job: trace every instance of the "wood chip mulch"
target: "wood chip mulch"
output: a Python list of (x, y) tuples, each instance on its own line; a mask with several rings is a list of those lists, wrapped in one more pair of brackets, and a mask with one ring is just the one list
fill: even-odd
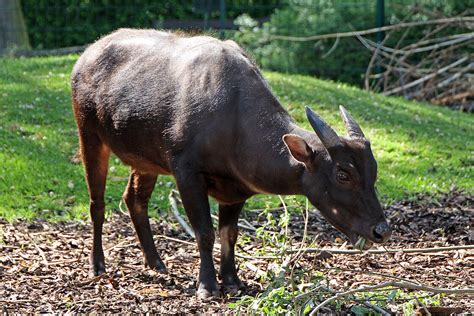
[[(96, 312), (121, 313), (126, 312), (147, 313), (231, 313), (228, 303), (236, 300), (224, 292), (221, 298), (200, 302), (195, 295), (195, 280), (198, 273), (199, 258), (196, 246), (171, 216), (164, 213), (162, 218), (152, 221), (157, 248), (167, 266), (169, 273), (164, 275), (145, 269), (143, 265), (141, 252), (128, 215), (116, 211), (106, 222), (103, 235), (107, 269), (107, 274), (93, 279), (89, 275), (88, 257), (91, 244), (91, 227), (89, 223), (75, 222), (50, 223), (43, 220), (7, 222), (0, 219), (0, 313), (83, 313)], [(474, 250), (457, 250), (436, 253), (414, 254), (399, 253), (343, 255), (324, 253), (306, 253), (293, 266), (295, 271), (305, 271), (309, 278), (312, 272), (324, 272), (329, 286), (338, 292), (368, 284), (376, 284), (400, 278), (416, 281), (428, 286), (448, 288), (474, 288)], [(387, 248), (423, 248), (456, 245), (472, 245), (474, 241), (474, 197), (466, 193), (454, 191), (438, 199), (420, 197), (420, 201), (402, 202), (387, 207), (386, 211), (394, 230), (391, 240), (383, 246)], [(238, 258), (239, 274), (247, 287), (240, 295), (255, 295), (264, 290), (266, 285), (258, 275), (274, 267), (277, 261), (258, 258), (254, 253), (263, 250), (260, 240), (255, 237), (255, 232), (244, 232), (250, 241), (240, 245), (237, 252), (255, 258), (249, 259)], [(352, 249), (337, 232), (315, 211), (311, 211), (307, 236), (313, 247)], [(465, 295), (447, 295), (442, 298), (442, 307), (458, 308), (457, 312), (470, 312), (474, 305), (474, 296)], [(289, 229), (294, 248), (298, 249), (303, 233), (304, 222), (302, 216), (292, 216)], [(245, 225), (261, 226), (266, 219), (253, 210), (244, 213)], [(389, 304), (390, 312), (399, 312), (396, 301)], [(353, 304), (349, 301), (341, 307), (348, 310)], [(275, 252), (279, 250), (266, 247), (267, 252)], [(218, 267), (218, 249), (214, 255)], [(248, 262), (252, 263), (254, 269), (249, 269)]]

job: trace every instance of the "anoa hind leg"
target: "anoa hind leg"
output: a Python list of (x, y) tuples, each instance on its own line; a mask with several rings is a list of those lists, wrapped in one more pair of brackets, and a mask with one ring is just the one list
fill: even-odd
[(99, 275), (105, 272), (105, 266), (103, 249), (102, 244), (102, 232), (104, 220), (105, 206), (104, 196), (105, 190), (109, 156), (110, 156), (110, 150), (106, 144), (102, 142), (100, 138), (96, 133), (80, 131), (80, 143), (82, 160), (85, 170), (85, 175), (90, 198), (90, 213), (93, 225), (93, 241), (90, 259), (91, 263), (91, 271), (93, 275)]
[(145, 259), (145, 264), (152, 269), (161, 272), (166, 272), (166, 268), (157, 251), (153, 241), (153, 238), (148, 216), (148, 203), (157, 179), (157, 175), (140, 173), (136, 170), (132, 169), (127, 188), (123, 196), (127, 206), (139, 240)]

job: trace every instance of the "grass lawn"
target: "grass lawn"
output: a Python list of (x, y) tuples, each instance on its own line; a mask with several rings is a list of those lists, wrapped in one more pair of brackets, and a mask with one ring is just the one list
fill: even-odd
[[(304, 116), (304, 105), (309, 105), (337, 129), (341, 134), (345, 132), (337, 110), (339, 104), (344, 104), (358, 121), (371, 142), (375, 156), (379, 163), (379, 176), (377, 185), (381, 198), (385, 202), (411, 197), (420, 192), (440, 193), (448, 191), (453, 185), (474, 193), (474, 118), (472, 114), (461, 113), (431, 105), (407, 101), (401, 98), (380, 96), (343, 84), (320, 80), (305, 76), (265, 72), (265, 75), (281, 102), (302, 126), (310, 128)], [(0, 59), (0, 218), (32, 218), (41, 217), (55, 220), (88, 218), (88, 197), (81, 164), (70, 162), (78, 147), (74, 120), (70, 104), (69, 76), (77, 56), (71, 56), (24, 59)], [(117, 209), (123, 191), (127, 182), (128, 168), (122, 165), (116, 157), (112, 157), (106, 196), (109, 210)], [(165, 176), (159, 180), (151, 203), (150, 211), (153, 216), (168, 207), (167, 194), (174, 184), (171, 178)], [(256, 196), (249, 203), (250, 207), (278, 204), (278, 199), (266, 196)]]

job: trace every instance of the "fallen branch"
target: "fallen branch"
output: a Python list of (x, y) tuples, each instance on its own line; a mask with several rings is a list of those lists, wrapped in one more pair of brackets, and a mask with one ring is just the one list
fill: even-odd
[[(248, 231), (255, 232), (256, 230), (255, 228), (244, 225), (240, 223), (238, 223), (238, 227), (244, 229)], [(218, 220), (218, 216), (211, 214), (211, 218), (216, 219), (214, 220)]]
[(50, 266), (55, 265), (61, 265), (66, 264), (77, 263), (81, 261), (82, 260), (79, 256), (79, 258), (71, 259), (58, 260), (49, 262), (49, 264)]
[[(322, 290), (328, 292), (332, 294), (336, 294), (338, 293), (334, 290), (328, 287), (326, 287), (322, 285), (318, 285), (318, 286), (305, 293), (300, 294), (298, 295), (293, 299), (298, 300), (299, 300), (305, 297), (309, 296), (314, 293)], [(372, 309), (380, 313), (385, 316), (391, 315), (390, 313), (379, 307), (375, 305), (371, 304), (366, 300), (362, 299), (358, 299), (355, 297), (351, 295), (350, 299), (353, 301), (359, 302), (366, 306), (367, 307)]]
[(462, 37), (457, 37), (454, 39), (424, 47), (409, 49), (410, 50), (400, 49), (395, 49), (388, 47), (382, 45), (368, 39), (365, 39), (366, 42), (374, 48), (378, 48), (390, 53), (401, 54), (412, 54), (434, 50), (443, 47), (447, 46), (451, 46), (455, 44), (474, 39), (474, 32)]
[[(136, 238), (134, 237), (127, 237), (129, 238), (124, 238), (126, 239), (104, 250), (105, 255), (106, 254), (112, 250), (118, 248), (122, 247), (126, 247), (131, 246), (136, 244), (136, 242), (129, 243)], [(125, 243), (127, 243), (128, 241), (128, 244)], [(127, 245), (124, 245), (125, 244)]]
[(410, 283), (419, 284), (419, 282), (416, 282), (402, 277), (396, 276), (390, 274), (378, 272), (352, 269), (339, 268), (331, 267), (326, 267), (323, 269), (330, 270), (334, 270), (338, 272), (341, 271), (345, 272), (358, 273), (372, 275), (393, 279)]
[(163, 235), (156, 235), (156, 237), (165, 239), (185, 244), (192, 246), (196, 246), (197, 245), (193, 242), (191, 242), (184, 240), (167, 236)]
[[(282, 211), (286, 208), (284, 207), (274, 207), (276, 208), (264, 209), (255, 209), (247, 210), (246, 212), (260, 213), (264, 211), (271, 211), (269, 212), (276, 211)], [(289, 209), (290, 208), (295, 208), (300, 207), (297, 205), (289, 205), (285, 206)]]
[(261, 277), (266, 275), (266, 273), (250, 262), (246, 262), (244, 266), (253, 272), (254, 272), (256, 276), (260, 278)]
[[(340, 249), (311, 248), (304, 249), (303, 251), (307, 253), (314, 253), (323, 251), (334, 254), (359, 254), (366, 253), (373, 254), (396, 253), (431, 253), (447, 251), (461, 250), (465, 250), (474, 249), (474, 245), (463, 245), (461, 246), (450, 246), (442, 247), (424, 248), (390, 249), (378, 249), (368, 250), (361, 252), (360, 250)], [(287, 253), (297, 252), (300, 250), (287, 250)]]
[(451, 101), (455, 100), (455, 101), (463, 99), (474, 95), (474, 92), (470, 91), (466, 91), (468, 92), (463, 92), (458, 94), (445, 97), (439, 100), (439, 103), (448, 103), (446, 102)]
[(89, 279), (79, 282), (76, 283), (76, 286), (85, 286), (90, 284), (95, 283), (105, 278), (109, 278), (109, 275), (105, 273), (104, 273)]
[(324, 59), (328, 57), (336, 48), (337, 47), (340, 40), (340, 39), (341, 38), (337, 37), (334, 43), (330, 49), (322, 56), (322, 59)]
[(372, 285), (364, 286), (354, 289), (339, 293), (327, 299), (314, 308), (309, 315), (311, 316), (315, 315), (320, 309), (332, 302), (340, 298), (351, 295), (355, 293), (361, 292), (365, 292), (388, 287), (392, 287), (404, 289), (416, 290), (430, 292), (440, 294), (474, 294), (474, 288), (464, 288), (458, 289), (442, 288), (419, 285), (413, 283), (401, 282), (397, 282), (389, 281), (391, 282), (386, 282), (376, 285)]
[(31, 241), (38, 252), (42, 258), (43, 260), (43, 262), (47, 269), (48, 267), (49, 269), (49, 263), (43, 251), (37, 244), (35, 240), (28, 234), (26, 234), (26, 237)]
[(434, 72), (419, 79), (406, 84), (388, 91), (384, 91), (383, 94), (387, 96), (404, 90), (413, 87), (422, 83), (440, 74), (445, 72), (450, 69), (455, 67), (463, 63), (469, 59), (469, 56), (466, 56), (462, 58), (453, 63), (441, 68)]
[(335, 38), (340, 37), (351, 37), (359, 35), (364, 35), (396, 29), (407, 27), (420, 26), (440, 24), (446, 24), (464, 22), (474, 22), (474, 17), (454, 17), (450, 18), (445, 18), (426, 21), (412, 22), (408, 22), (402, 23), (381, 27), (368, 29), (359, 31), (345, 32), (326, 34), (317, 35), (304, 37), (300, 37), (277, 35), (271, 35), (269, 40), (283, 40), (301, 42), (318, 40), (325, 39)]
[[(236, 252), (235, 256), (241, 258), (250, 260), (263, 259), (267, 260), (271, 260), (279, 258), (280, 257), (274, 256), (254, 256), (244, 255)], [(158, 238), (161, 238), (188, 245), (192, 246), (196, 246), (196, 244), (195, 243), (180, 239), (167, 236), (163, 235), (157, 235)], [(220, 252), (220, 248), (218, 244), (214, 244), (214, 250), (219, 250)]]
[(474, 69), (474, 63), (470, 63), (469, 65), (459, 70), (455, 74), (444, 80), (436, 85), (437, 88), (442, 88), (449, 84), (453, 81), (458, 79), (460, 77), (466, 72), (471, 70)]
[(16, 246), (4, 245), (0, 244), (0, 249), (18, 249), (21, 247)]
[[(361, 300), (352, 295), (350, 295), (350, 299), (354, 301), (358, 301), (362, 303), (363, 305), (380, 313), (384, 316), (388, 316), (392, 314), (390, 313), (378, 306), (374, 305), (370, 303), (366, 300)], [(323, 287), (325, 290), (333, 294), (337, 293), (337, 292), (327, 287)]]
[(21, 304), (35, 302), (35, 300), (25, 299), (12, 300), (8, 300), (0, 299), (0, 303), (5, 304)]
[(173, 191), (171, 191), (169, 195), (169, 200), (172, 212), (174, 216), (178, 222), (183, 228), (186, 232), (187, 234), (193, 238), (195, 238), (195, 236), (194, 232), (185, 219), (182, 218), (180, 214), (178, 209), (177, 200)]

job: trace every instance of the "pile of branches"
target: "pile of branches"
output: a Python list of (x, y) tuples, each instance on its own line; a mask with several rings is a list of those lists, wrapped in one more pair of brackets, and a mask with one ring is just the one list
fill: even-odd
[[(381, 92), (385, 95), (400, 95), (406, 98), (427, 101), (435, 104), (453, 107), (470, 112), (474, 111), (474, 17), (467, 12), (459, 16), (449, 18), (437, 15), (432, 21), (416, 22), (407, 22), (411, 16), (419, 13), (420, 8), (415, 6), (407, 17), (399, 24), (390, 26), (390, 30), (386, 32), (384, 40), (380, 43), (373, 42), (359, 34), (355, 35), (365, 47), (370, 50), (373, 54), (365, 75), (365, 89)], [(415, 32), (423, 36), (412, 36)]]

